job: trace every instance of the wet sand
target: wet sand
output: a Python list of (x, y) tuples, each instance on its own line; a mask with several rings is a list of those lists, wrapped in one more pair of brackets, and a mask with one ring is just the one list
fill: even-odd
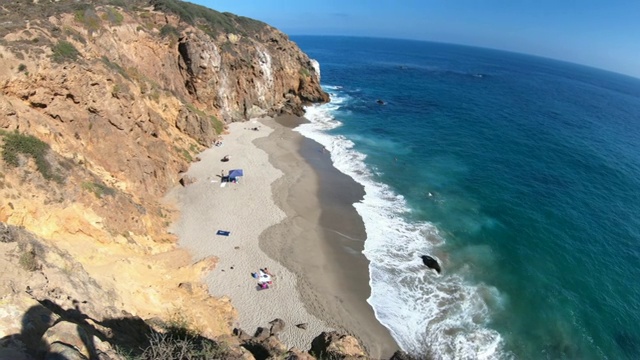
[(362, 253), (366, 235), (363, 223), (352, 204), (361, 200), (364, 194), (363, 187), (333, 167), (328, 153), (315, 141), (303, 137), (290, 129), (305, 120), (287, 115), (264, 123), (276, 129), (269, 138), (256, 140), (256, 145), (269, 153), (269, 161), (286, 175), (273, 184), (274, 199), (279, 208), (283, 209), (287, 217), (284, 221), (266, 230), (260, 238), (261, 249), (293, 272), (298, 277), (298, 290), (308, 311), (332, 327), (356, 336), (365, 346), (373, 358), (388, 358), (398, 347), (386, 328), (379, 324), (370, 305), (366, 301), (370, 294), (368, 267), (368, 261)]

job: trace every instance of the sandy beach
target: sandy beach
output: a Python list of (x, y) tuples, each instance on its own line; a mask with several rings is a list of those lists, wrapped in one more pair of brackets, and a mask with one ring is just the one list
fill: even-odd
[[(192, 253), (195, 261), (212, 255), (218, 258), (218, 266), (204, 279), (212, 296), (228, 296), (239, 314), (237, 326), (251, 333), (275, 318), (282, 318), (288, 324), (279, 337), (288, 346), (308, 350), (313, 339), (323, 331), (335, 329), (354, 335), (363, 343), (373, 358), (388, 357), (398, 348), (386, 329), (378, 323), (366, 299), (369, 295), (367, 260), (361, 253), (365, 236), (364, 227), (352, 204), (363, 196), (362, 187), (332, 167), (329, 156), (320, 145), (290, 130), (302, 120), (295, 117), (284, 117), (276, 119), (263, 119), (231, 124), (228, 135), (224, 135), (222, 146), (210, 148), (199, 155), (202, 161), (192, 164), (186, 175), (196, 180), (193, 184), (173, 189), (167, 197), (178, 204), (180, 217), (170, 230), (179, 237), (179, 245)], [(265, 267), (274, 275), (273, 287), (260, 290), (251, 274)], [(227, 173), (233, 169), (242, 169), (245, 175), (236, 183), (228, 183), (221, 188), (221, 171)], [(218, 230), (230, 231), (229, 236), (215, 235)], [(307, 331), (294, 326), (306, 322)], [(221, 162), (224, 155), (229, 155), (231, 161)]]

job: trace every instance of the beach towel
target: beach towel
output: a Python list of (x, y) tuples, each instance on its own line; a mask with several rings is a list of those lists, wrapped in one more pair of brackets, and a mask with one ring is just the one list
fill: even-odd
[(216, 234), (217, 235), (225, 236), (229, 236), (230, 235), (230, 231), (218, 230)]

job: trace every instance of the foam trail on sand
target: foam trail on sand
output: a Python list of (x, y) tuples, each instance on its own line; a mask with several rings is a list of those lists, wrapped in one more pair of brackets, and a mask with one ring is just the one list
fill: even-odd
[(335, 115), (350, 98), (342, 93), (340, 86), (324, 86), (325, 91), (331, 94), (331, 103), (307, 107), (305, 117), (311, 122), (294, 129), (303, 135), (320, 143), (330, 152), (335, 167), (364, 186), (366, 194), (361, 202), (353, 204), (364, 221), (367, 234), (364, 253), (369, 261), (371, 295), (368, 301), (373, 308), (379, 321), (389, 329), (395, 339), (404, 350), (417, 355), (428, 354), (434, 358), (445, 359), (482, 359), (511, 357), (502, 350), (503, 340), (499, 333), (487, 327), (490, 317), (490, 310), (486, 300), (499, 304), (502, 300), (497, 289), (483, 284), (470, 285), (458, 274), (444, 272), (442, 276), (425, 269), (419, 256), (423, 254), (433, 254), (435, 247), (444, 241), (435, 226), (427, 222), (411, 222), (407, 220), (407, 206), (403, 197), (395, 193), (386, 185), (375, 180), (375, 176), (365, 164), (366, 155), (354, 150), (354, 142), (344, 136), (330, 134), (330, 130), (340, 127), (341, 123)]

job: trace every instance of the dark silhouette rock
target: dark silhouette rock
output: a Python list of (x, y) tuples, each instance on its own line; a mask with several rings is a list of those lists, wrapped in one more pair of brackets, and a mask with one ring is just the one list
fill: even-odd
[(383, 100), (379, 99), (377, 101), (376, 99), (376, 103), (380, 105), (384, 105), (385, 103)]
[(285, 329), (285, 323), (282, 319), (278, 318), (277, 318), (268, 323), (271, 325), (270, 331), (271, 335), (277, 334), (278, 333)]
[(391, 360), (417, 360), (417, 359), (410, 355), (400, 350), (399, 350), (395, 352), (390, 359)]
[(45, 355), (45, 360), (58, 360), (62, 359), (69, 360), (87, 360), (88, 358), (83, 355), (79, 352), (72, 346), (61, 342), (56, 342), (51, 345), (49, 352)]
[(259, 342), (264, 340), (268, 338), (271, 335), (269, 330), (268, 329), (263, 327), (259, 327), (256, 331), (255, 336), (254, 334), (254, 339)]
[(301, 324), (297, 324), (296, 327), (301, 328), (299, 329), (307, 330), (308, 326), (308, 324), (306, 323), (299, 323)]
[(437, 260), (430, 256), (426, 255), (422, 255), (421, 257), (423, 261), (424, 265), (425, 265), (431, 269), (435, 270), (439, 273), (441, 273), (441, 269), (440, 265)]

